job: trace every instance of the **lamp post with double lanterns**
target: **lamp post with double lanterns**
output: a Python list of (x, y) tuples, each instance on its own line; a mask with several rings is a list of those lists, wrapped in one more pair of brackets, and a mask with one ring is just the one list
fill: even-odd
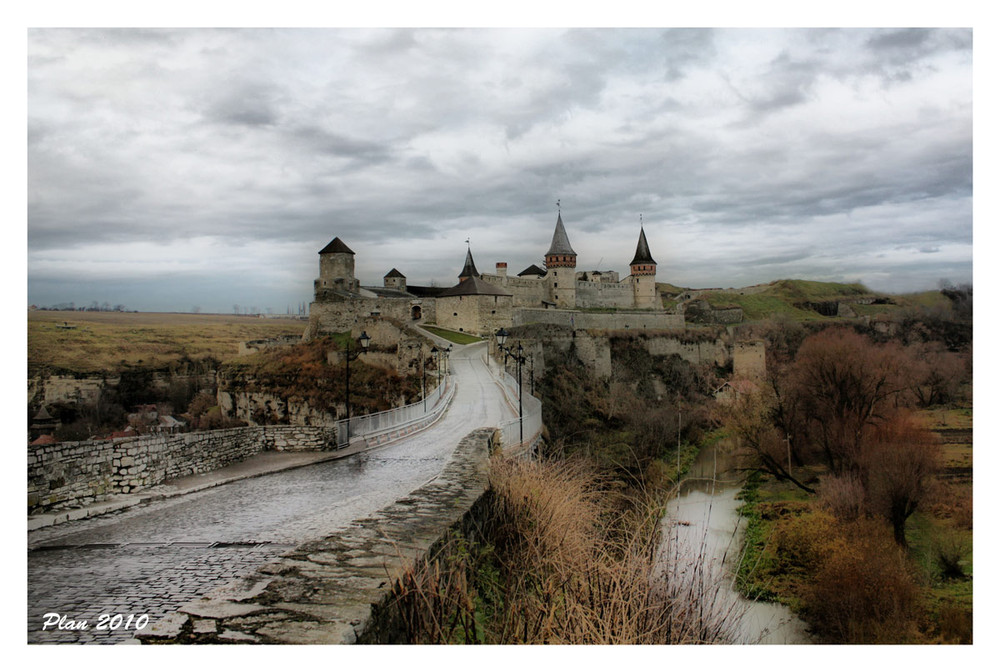
[(523, 348), (519, 341), (518, 344), (516, 353), (517, 369), (519, 416), (520, 445), (523, 445), (523, 416), (522, 395), (521, 366), (525, 359), (523, 353)]
[(351, 346), (353, 339), (348, 339), (346, 344), (345, 361), (345, 400), (347, 423), (347, 430), (346, 435), (349, 442), (350, 435), (351, 406), (350, 395), (350, 362), (358, 357), (369, 348), (371, 339), (364, 330), (358, 339), (361, 348), (352, 353)]
[(419, 353), (420, 368), (421, 374), (421, 395), (422, 393), (424, 411), (426, 411), (426, 385), (425, 364), (423, 356), (423, 351), (422, 344), (415, 345), (411, 343), (408, 347), (411, 351), (417, 349)]
[(504, 371), (506, 371), (507, 357), (507, 353), (504, 347), (509, 335), (505, 328), (502, 327), (495, 333), (497, 345), (499, 350), (504, 352)]
[[(504, 356), (504, 369), (505, 373), (508, 355), (516, 360), (518, 407), (520, 439), (520, 444), (523, 444), (523, 409), (522, 386), (522, 365), (527, 361), (522, 344), (518, 342), (516, 349), (509, 348), (505, 347), (509, 334), (504, 328), (500, 328), (495, 334), (499, 350), (503, 350)], [(532, 394), (533, 392), (533, 359), (532, 361)]]

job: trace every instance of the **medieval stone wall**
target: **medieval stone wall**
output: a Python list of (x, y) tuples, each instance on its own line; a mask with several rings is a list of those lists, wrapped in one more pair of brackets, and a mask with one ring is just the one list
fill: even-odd
[[(513, 328), (510, 337), (512, 342), (521, 343), (525, 349), (525, 355), (532, 355), (532, 364), (537, 375), (541, 376), (545, 372), (547, 352), (554, 350), (564, 354), (572, 350), (577, 358), (586, 365), (592, 376), (597, 379), (612, 378), (614, 369), (611, 340), (615, 335), (577, 329), (570, 329), (554, 324), (531, 324)], [(722, 366), (732, 357), (732, 349), (724, 339), (708, 335), (703, 338), (691, 338), (688, 334), (637, 334), (637, 341), (651, 356), (667, 356), (676, 355), (694, 365), (710, 363)]]
[(403, 324), (413, 321), (413, 307), (419, 306), (422, 321), (436, 322), (435, 300), (429, 299), (357, 298), (352, 300), (320, 301), (311, 303), (309, 321), (305, 336), (306, 340), (330, 333), (341, 333), (349, 330), (371, 317), (389, 318)]
[(300, 451), (330, 450), (336, 447), (336, 429), (331, 427), (292, 427), (256, 426), (172, 435), (154, 435), (110, 440), (70, 442), (28, 447), (28, 508), (31, 513), (85, 506), (115, 495), (132, 493), (168, 480), (214, 470), (267, 450)]
[(708, 362), (723, 366), (730, 357), (730, 349), (724, 340), (720, 339), (692, 342), (675, 337), (665, 336), (649, 336), (643, 339), (650, 354), (656, 356), (664, 356), (677, 355), (692, 364), (697, 364)]
[(576, 285), (576, 304), (578, 308), (634, 308), (634, 293), (631, 284), (625, 283), (578, 281)]
[(766, 347), (764, 341), (752, 341), (748, 342), (739, 342), (733, 345), (733, 377), (751, 380), (764, 380), (766, 373), (765, 355)]
[(549, 289), (545, 280), (537, 279), (510, 277), (503, 277), (485, 274), (480, 277), (485, 281), (502, 287), (513, 294), (513, 307), (536, 307), (541, 306), (543, 301), (549, 301)]
[(519, 308), (514, 311), (513, 326), (533, 324), (551, 324), (578, 329), (614, 330), (637, 329), (684, 329), (684, 319), (682, 315), (653, 312), (630, 312), (594, 313), (564, 310)]
[(472, 334), (481, 335), (493, 333), (501, 327), (510, 325), (512, 320), (511, 297), (488, 295), (464, 295), (460, 296), (439, 297), (436, 301), (437, 324), (443, 328)]

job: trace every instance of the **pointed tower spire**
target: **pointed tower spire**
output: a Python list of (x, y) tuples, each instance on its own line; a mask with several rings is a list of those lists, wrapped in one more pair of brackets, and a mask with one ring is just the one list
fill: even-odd
[(640, 233), (635, 255), (633, 259), (630, 263), (631, 266), (642, 265), (651, 265), (655, 266), (657, 262), (652, 258), (644, 232), (641, 215), (640, 216)]
[(459, 277), (460, 282), (469, 277), (481, 277), (475, 266), (471, 251), (471, 245), (467, 250), (467, 254), (464, 266), (458, 277)]
[[(560, 209), (549, 250), (546, 253), (546, 258), (547, 264), (549, 256), (560, 256), (573, 255), (573, 266), (575, 266), (575, 258), (576, 254), (570, 244), (561, 216), (561, 207)], [(559, 261), (565, 261), (563, 258)]]

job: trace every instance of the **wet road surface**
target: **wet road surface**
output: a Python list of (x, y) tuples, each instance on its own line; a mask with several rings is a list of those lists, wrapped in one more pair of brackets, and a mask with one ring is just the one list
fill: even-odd
[[(480, 358), (484, 344), (457, 348), (451, 357), (456, 393), (450, 409), (436, 425), (396, 444), (339, 460), (252, 478), (102, 516), (41, 529), (28, 534), (28, 643), (60, 642), (115, 643), (132, 638), (137, 617), (147, 615), (151, 623), (210, 590), (243, 575), (305, 541), (325, 536), (399, 499), (438, 475), (462, 437), (478, 427), (494, 426), (515, 416)], [(45, 628), (45, 614), (54, 613), (75, 621), (88, 620), (88, 630)], [(101, 614), (124, 616), (116, 629), (98, 629)], [(132, 628), (123, 627), (132, 614)]]

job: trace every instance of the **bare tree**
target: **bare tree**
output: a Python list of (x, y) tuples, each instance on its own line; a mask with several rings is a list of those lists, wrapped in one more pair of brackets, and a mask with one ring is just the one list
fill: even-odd
[(732, 406), (726, 417), (726, 427), (739, 437), (741, 445), (751, 460), (754, 467), (764, 470), (780, 480), (787, 480), (806, 492), (812, 493), (816, 491), (795, 478), (787, 459), (789, 449), (788, 436), (775, 425), (776, 405), (776, 397), (769, 388), (744, 391)]
[(800, 347), (790, 374), (790, 381), (802, 410), (802, 428), (822, 452), (825, 461), (833, 473), (838, 475), (854, 467), (865, 430), (891, 415), (909, 386), (907, 378), (908, 364), (901, 347), (897, 343), (875, 344), (850, 329), (832, 328), (807, 338)]
[(933, 434), (914, 420), (909, 414), (899, 414), (867, 432), (864, 448), (858, 460), (862, 481), (865, 487), (867, 503), (870, 511), (887, 519), (893, 527), (893, 535), (899, 545), (906, 546), (905, 524), (927, 493), (930, 480), (937, 470), (940, 451), (939, 443)]

